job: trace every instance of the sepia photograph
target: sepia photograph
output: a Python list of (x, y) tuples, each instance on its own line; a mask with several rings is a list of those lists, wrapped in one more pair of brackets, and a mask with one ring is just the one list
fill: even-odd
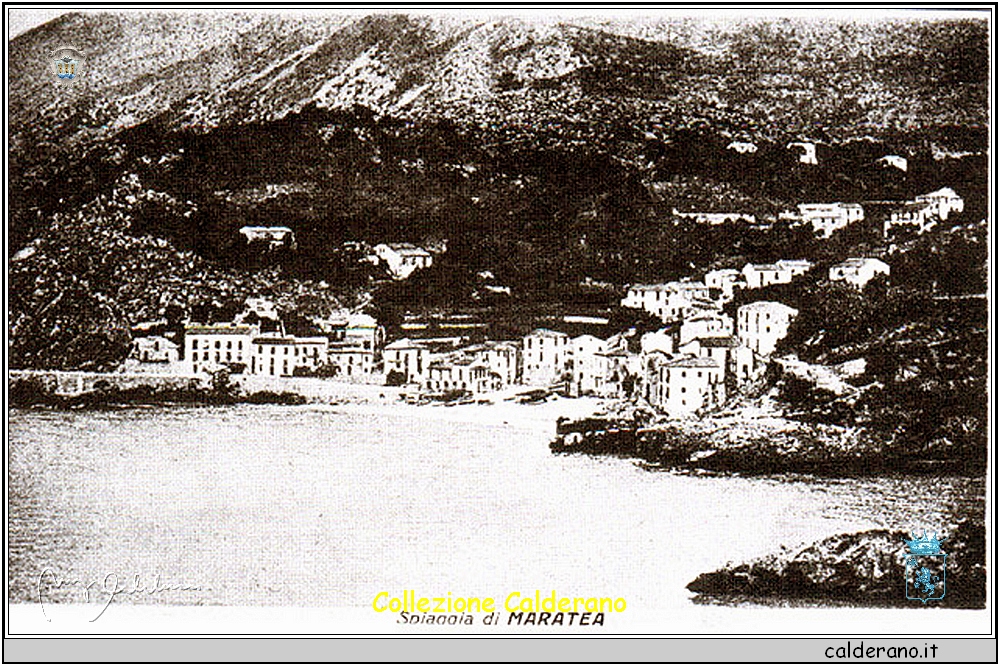
[[(6, 12), (6, 620), (5, 635), (199, 635), (868, 636), (860, 656), (918, 661), (938, 659), (931, 635), (990, 636), (995, 629), (994, 201), (995, 5), (862, 9), (830, 5), (579, 8), (368, 6), (336, 8), (16, 7)], [(801, 659), (857, 658), (858, 643), (831, 639)]]

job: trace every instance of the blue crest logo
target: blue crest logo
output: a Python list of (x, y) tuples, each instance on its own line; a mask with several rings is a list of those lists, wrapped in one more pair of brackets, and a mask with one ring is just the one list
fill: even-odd
[(919, 537), (911, 530), (912, 541), (903, 539), (909, 549), (905, 559), (905, 572), (906, 598), (919, 601), (925, 604), (929, 601), (943, 599), (946, 591), (946, 562), (947, 554), (941, 551), (940, 545), (946, 538), (938, 539), (935, 531), (929, 537), (925, 529)]
[(60, 81), (71, 81), (80, 77), (84, 71), (85, 57), (81, 51), (71, 46), (61, 46), (51, 53), (50, 58), (50, 66), (51, 70)]

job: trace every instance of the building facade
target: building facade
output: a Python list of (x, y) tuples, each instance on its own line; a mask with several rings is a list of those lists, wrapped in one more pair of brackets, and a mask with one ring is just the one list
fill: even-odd
[(787, 334), (789, 326), (799, 312), (795, 309), (780, 303), (768, 301), (759, 301), (740, 307), (737, 312), (737, 336), (741, 344), (749, 348), (756, 354), (763, 357), (768, 357), (775, 349), (778, 341), (784, 338)]

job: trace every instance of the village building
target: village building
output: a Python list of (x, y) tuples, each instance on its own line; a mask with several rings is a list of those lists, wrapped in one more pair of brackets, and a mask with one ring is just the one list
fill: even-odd
[(428, 368), (424, 386), (425, 390), (435, 392), (446, 392), (460, 390), (476, 394), (495, 392), (502, 388), (502, 381), (499, 375), (493, 372), (484, 364), (464, 354), (459, 353), (433, 361)]
[(619, 348), (610, 347), (606, 342), (605, 349), (597, 354), (599, 359), (603, 366), (596, 394), (602, 397), (616, 397), (625, 398), (630, 397), (626, 388), (626, 384), (629, 378), (638, 374), (637, 366), (638, 362), (638, 355), (631, 355), (626, 351)]
[(736, 287), (745, 286), (745, 281), (740, 270), (734, 269), (720, 269), (706, 272), (704, 276), (704, 282), (710, 289), (719, 290), (721, 301), (726, 302), (731, 301), (734, 297)]
[(837, 230), (864, 219), (864, 209), (860, 204), (844, 203), (821, 203), (799, 204), (798, 208), (800, 218), (806, 223), (811, 225), (815, 233), (824, 238), (828, 238)]
[(381, 358), (381, 352), (385, 339), (385, 330), (374, 317), (361, 313), (352, 313), (345, 311), (336, 311), (327, 317), (314, 319), (313, 322), (319, 329), (333, 343), (344, 343), (374, 353), (376, 362)]
[(430, 363), (430, 351), (426, 344), (406, 338), (402, 338), (385, 346), (383, 352), (383, 367), (388, 381), (390, 375), (394, 373), (402, 378), (402, 383), (422, 383), (427, 369)]
[(298, 374), (312, 374), (327, 361), (328, 340), (324, 337), (314, 337), (302, 338), (275, 334), (258, 336), (252, 339), (252, 352), (248, 369), (251, 374), (288, 377)]
[(671, 327), (645, 333), (640, 337), (640, 352), (643, 354), (648, 354), (656, 351), (671, 355), (676, 347), (677, 329), (677, 325)]
[(884, 222), (883, 229), (884, 235), (888, 236), (893, 230), (901, 228), (909, 230), (921, 235), (936, 226), (939, 220), (935, 206), (929, 203), (909, 202), (891, 212), (889, 218)]
[(430, 267), (433, 262), (433, 255), (425, 249), (409, 243), (391, 243), (374, 245), (373, 251), (378, 260), (385, 265), (388, 271), (394, 279), (404, 279), (410, 276), (414, 271), (425, 268)]
[(621, 306), (644, 310), (660, 318), (662, 322), (676, 321), (700, 311), (718, 309), (719, 303), (711, 298), (711, 290), (705, 283), (692, 281), (676, 281), (664, 284), (632, 285), (627, 290), (626, 297), (621, 300)]
[(338, 378), (342, 381), (355, 382), (368, 382), (373, 380), (376, 367), (375, 354), (372, 350), (363, 349), (353, 344), (340, 342), (342, 343), (329, 343), (326, 355), (327, 357), (323, 373), (325, 375)]
[(252, 354), (252, 341), (260, 333), (257, 326), (232, 323), (209, 324), (209, 325), (194, 324), (185, 326), (184, 349), (184, 360), (189, 364), (193, 373), (208, 372), (223, 367), (241, 371), (249, 367)]
[(717, 407), (725, 401), (724, 367), (711, 357), (686, 356), (675, 359), (650, 359), (652, 373), (650, 377), (647, 398), (651, 405), (671, 415), (686, 415), (708, 410)]
[(726, 148), (740, 154), (753, 154), (757, 152), (758, 148), (755, 143), (749, 142), (733, 141), (728, 144)]
[(292, 248), (295, 246), (295, 238), (293, 230), (284, 226), (244, 226), (238, 232), (245, 237), (247, 243), (256, 242), (266, 242), (269, 248), (273, 249), (285, 246)]
[(732, 212), (681, 212), (675, 208), (671, 211), (675, 217), (682, 219), (688, 219), (700, 224), (717, 225), (726, 223), (743, 222), (750, 224), (755, 225), (757, 221), (755, 216), (751, 214)]
[(771, 264), (746, 264), (742, 270), (743, 279), (748, 289), (756, 289), (766, 287), (773, 284), (783, 284), (792, 282), (794, 278), (807, 272), (811, 267), (811, 263), (805, 260), (780, 260)]
[(798, 311), (781, 303), (768, 301), (759, 301), (740, 307), (737, 312), (737, 335), (740, 343), (749, 348), (756, 354), (763, 357), (768, 357), (775, 349), (778, 341), (786, 336), (791, 323)]
[(735, 381), (746, 381), (753, 378), (755, 372), (760, 366), (755, 361), (754, 353), (750, 348), (743, 345), (732, 335), (727, 336), (695, 338), (679, 347), (678, 352), (686, 355), (712, 358), (724, 368), (724, 378), (731, 378)]
[(951, 213), (961, 213), (964, 209), (964, 201), (953, 189), (945, 187), (930, 193), (918, 196), (914, 199), (916, 203), (923, 203), (933, 205), (935, 214), (942, 221), (946, 221)]
[(522, 339), (522, 356), (523, 360), (522, 383), (533, 386), (548, 386), (561, 382), (569, 369), (572, 351), (571, 339), (565, 333), (539, 328)]
[(876, 162), (879, 166), (896, 168), (901, 171), (906, 172), (908, 169), (908, 161), (906, 158), (896, 155), (885, 155), (877, 160)]
[(725, 372), (732, 372), (733, 358), (734, 352), (740, 345), (738, 340), (731, 335), (712, 337), (698, 337), (681, 344), (678, 348), (678, 354), (685, 356), (703, 357), (714, 359)]
[(678, 343), (682, 345), (696, 338), (703, 337), (710, 337), (731, 336), (734, 332), (734, 326), (732, 318), (720, 311), (705, 312), (686, 319), (680, 324)]
[(798, 153), (798, 161), (803, 164), (817, 165), (818, 163), (816, 144), (811, 142), (789, 142), (786, 147), (789, 150), (796, 150)]
[(130, 357), (142, 363), (161, 364), (172, 364), (178, 362), (180, 355), (180, 349), (178, 345), (162, 336), (147, 336), (133, 339)]
[(520, 363), (519, 344), (511, 341), (488, 341), (481, 344), (466, 348), (464, 352), (478, 362), (486, 366), (492, 372), (499, 376), (503, 385), (508, 386), (518, 383), (520, 375)]
[(280, 321), (280, 316), (275, 303), (269, 299), (258, 297), (246, 298), (243, 312), (235, 318), (236, 322), (240, 323), (247, 317), (252, 314), (256, 316), (258, 320), (264, 319)]
[(599, 393), (606, 371), (606, 357), (601, 355), (605, 350), (605, 341), (591, 335), (582, 335), (572, 339), (572, 379), (569, 390), (571, 395), (579, 396)]
[(874, 258), (850, 258), (829, 268), (829, 280), (834, 281), (844, 281), (858, 288), (862, 288), (877, 275), (890, 276), (890, 266), (881, 260)]

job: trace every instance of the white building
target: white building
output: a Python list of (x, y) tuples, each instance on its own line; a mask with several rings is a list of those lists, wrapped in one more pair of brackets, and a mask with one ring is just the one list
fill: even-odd
[(915, 202), (930, 204), (934, 206), (935, 212), (940, 220), (946, 221), (952, 212), (961, 213), (964, 209), (964, 201), (955, 191), (950, 188), (945, 187), (936, 191), (915, 197)]
[(293, 230), (284, 226), (245, 226), (240, 229), (240, 233), (246, 238), (247, 242), (262, 241), (267, 242), (270, 248), (275, 248), (283, 246), (294, 247), (295, 243), (295, 239)]
[(682, 219), (688, 219), (700, 224), (706, 224), (714, 226), (726, 223), (743, 222), (753, 225), (757, 222), (755, 215), (735, 212), (681, 212), (675, 208), (671, 211), (675, 217)]
[(352, 382), (368, 382), (374, 379), (373, 375), (375, 371), (375, 355), (373, 351), (364, 349), (349, 343), (330, 343), (327, 349), (326, 373), (345, 381)]
[(721, 295), (722, 300), (727, 302), (733, 299), (736, 287), (745, 286), (745, 282), (742, 272), (736, 269), (720, 269), (706, 272), (704, 276), (704, 283), (711, 289), (718, 289)]
[(523, 338), (522, 345), (523, 366), (522, 371), (522, 383), (534, 386), (549, 386), (562, 381), (564, 376), (571, 368), (572, 345), (569, 336), (561, 332), (539, 328)]
[(906, 158), (896, 155), (885, 155), (877, 160), (877, 165), (888, 167), (892, 167), (904, 172), (908, 171), (908, 162)]
[(662, 360), (653, 363), (653, 374), (648, 389), (648, 400), (655, 407), (669, 414), (676, 415), (684, 415), (711, 409), (722, 404), (725, 399), (724, 368), (714, 358), (687, 356), (676, 359)]
[(727, 145), (727, 150), (731, 150), (741, 154), (753, 154), (757, 152), (758, 148), (754, 143), (750, 142), (733, 141)]
[(642, 354), (649, 354), (653, 352), (661, 352), (669, 355), (673, 353), (676, 345), (677, 330), (675, 325), (674, 327), (661, 329), (657, 331), (644, 333), (640, 339), (640, 350)]
[(887, 237), (895, 228), (904, 228), (909, 229), (920, 235), (936, 226), (938, 222), (937, 207), (929, 203), (908, 202), (898, 209), (892, 211), (888, 220), (884, 222), (883, 232)]
[(365, 350), (374, 352), (376, 362), (380, 359), (385, 337), (384, 327), (380, 326), (374, 317), (361, 313), (353, 313), (343, 310), (334, 312), (325, 318), (317, 318), (312, 321), (334, 343), (343, 343)]
[(704, 283), (691, 281), (677, 281), (663, 284), (631, 285), (621, 303), (623, 307), (642, 309), (658, 317), (665, 322), (679, 320), (701, 310), (718, 308), (718, 302), (712, 300), (710, 288)]
[(860, 204), (844, 203), (822, 203), (800, 204), (798, 208), (801, 219), (812, 226), (814, 232), (824, 238), (828, 238), (837, 230), (864, 219), (864, 210)]
[(432, 266), (433, 255), (424, 249), (409, 243), (377, 244), (373, 249), (374, 254), (386, 267), (394, 279), (404, 279), (410, 276), (414, 271)]
[(818, 161), (816, 148), (816, 144), (811, 142), (790, 142), (786, 148), (790, 150), (797, 149), (799, 156), (799, 162), (804, 164), (817, 165)]
[(860, 289), (864, 287), (867, 283), (877, 275), (890, 276), (890, 266), (881, 260), (873, 258), (850, 258), (829, 268), (829, 280), (834, 281), (845, 281)]
[(771, 264), (746, 264), (742, 270), (743, 279), (748, 289), (758, 289), (774, 284), (783, 284), (792, 282), (794, 278), (807, 272), (811, 267), (811, 263), (805, 260), (780, 260)]
[(452, 356), (432, 361), (427, 371), (427, 376), (424, 382), (424, 388), (429, 391), (438, 392), (446, 392), (456, 390), (468, 391), (473, 394), (480, 394), (498, 391), (502, 388), (501, 378), (484, 364), (462, 354), (457, 354)]
[(696, 338), (709, 338), (731, 336), (734, 332), (734, 324), (732, 318), (720, 311), (715, 312), (706, 312), (684, 320), (680, 325), (678, 343), (682, 345)]
[(606, 371), (606, 359), (603, 355), (605, 348), (605, 341), (590, 335), (582, 335), (572, 339), (572, 381), (570, 387), (570, 393), (577, 396), (599, 393), (603, 384)]
[(300, 338), (292, 336), (272, 335), (262, 335), (252, 339), (253, 348), (248, 370), (251, 374), (275, 376), (293, 376), (297, 371), (314, 372), (327, 361), (328, 340), (324, 337), (316, 337)]
[(386, 345), (383, 352), (383, 358), (384, 370), (387, 377), (392, 373), (397, 373), (403, 376), (405, 383), (422, 383), (427, 369), (431, 361), (430, 350), (421, 342), (403, 338)]
[(501, 379), (501, 383), (506, 386), (518, 383), (520, 371), (519, 344), (515, 342), (503, 341), (488, 341), (468, 348), (463, 351), (480, 364), (484, 365)]
[(172, 364), (178, 362), (180, 353), (179, 346), (173, 342), (161, 336), (148, 336), (133, 339), (131, 357), (141, 363)]
[(185, 362), (189, 364), (193, 373), (208, 372), (223, 367), (249, 368), (252, 355), (252, 341), (259, 333), (259, 327), (232, 323), (220, 323), (207, 325), (189, 325), (185, 327), (184, 352)]
[(781, 303), (766, 301), (758, 301), (739, 308), (737, 314), (737, 335), (740, 343), (749, 348), (757, 355), (766, 357), (773, 353), (778, 341), (786, 336), (791, 323), (798, 311)]

